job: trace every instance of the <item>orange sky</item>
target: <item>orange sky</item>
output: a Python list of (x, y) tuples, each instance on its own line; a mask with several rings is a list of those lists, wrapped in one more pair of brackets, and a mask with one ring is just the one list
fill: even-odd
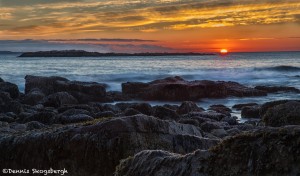
[[(9, 49), (8, 44), (4, 45), (6, 40), (18, 40), (29, 39), (50, 41), (52, 45), (59, 39), (66, 40), (58, 42), (70, 47), (87, 45), (96, 50), (101, 47), (100, 51), (121, 51), (136, 52), (140, 50), (145, 51), (173, 51), (214, 52), (218, 51), (222, 48), (226, 48), (230, 51), (236, 52), (245, 51), (300, 51), (300, 2), (295, 0), (263, 0), (259, 1), (251, 0), (213, 0), (140, 0), (132, 1), (122, 0), (102, 1), (90, 0), (49, 0), (45, 1), (35, 0), (0, 0), (0, 41), (0, 45)], [(78, 41), (69, 39), (141, 39), (141, 41), (112, 41), (100, 40), (96, 41), (86, 40)], [(131, 46), (136, 48), (131, 50)]]

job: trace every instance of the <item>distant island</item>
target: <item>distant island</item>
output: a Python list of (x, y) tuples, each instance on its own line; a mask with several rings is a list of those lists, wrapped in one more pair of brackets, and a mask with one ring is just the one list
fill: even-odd
[(20, 52), (5, 51), (0, 51), (0, 54), (15, 54)]
[(52, 51), (45, 51), (31, 52), (27, 52), (23, 53), (18, 57), (100, 57), (119, 56), (184, 56), (191, 55), (195, 56), (202, 55), (214, 55), (216, 54), (210, 53), (196, 53), (192, 52), (182, 53), (105, 53), (93, 52), (89, 52), (81, 50), (63, 50), (57, 51), (59, 50), (54, 50)]

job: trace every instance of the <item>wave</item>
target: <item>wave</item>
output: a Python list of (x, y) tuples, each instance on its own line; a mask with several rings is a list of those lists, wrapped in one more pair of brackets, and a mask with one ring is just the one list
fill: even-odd
[(300, 67), (290, 66), (285, 65), (281, 65), (281, 66), (268, 67), (256, 68), (254, 70), (262, 71), (266, 70), (268, 71), (272, 71), (287, 72), (296, 72), (300, 71)]

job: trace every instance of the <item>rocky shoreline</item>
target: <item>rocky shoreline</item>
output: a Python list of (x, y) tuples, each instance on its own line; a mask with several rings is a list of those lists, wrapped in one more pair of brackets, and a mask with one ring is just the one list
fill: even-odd
[[(298, 89), (290, 87), (247, 87), (236, 82), (214, 81), (205, 80), (187, 81), (179, 77), (171, 77), (146, 83), (134, 82), (123, 83), (121, 92), (113, 91), (107, 91), (107, 85), (103, 83), (73, 81), (60, 77), (44, 77), (27, 75), (25, 79), (25, 92), (21, 93), (16, 85), (0, 79), (0, 166), (4, 168), (19, 169), (30, 169), (34, 168), (43, 169), (67, 169), (70, 176), (99, 175), (121, 175), (135, 176), (144, 175), (180, 175), (184, 176), (205, 175), (296, 175), (300, 173), (300, 100), (282, 100), (259, 104), (252, 102), (227, 107), (219, 104), (213, 105), (206, 109), (199, 106), (194, 102), (206, 98), (265, 96), (269, 93), (285, 91), (299, 93)], [(148, 103), (127, 103), (132, 100), (180, 101), (182, 105), (152, 105)], [(241, 124), (235, 116), (230, 115), (233, 109), (241, 109), (241, 116), (253, 119)], [(119, 100), (121, 103), (112, 103)]]

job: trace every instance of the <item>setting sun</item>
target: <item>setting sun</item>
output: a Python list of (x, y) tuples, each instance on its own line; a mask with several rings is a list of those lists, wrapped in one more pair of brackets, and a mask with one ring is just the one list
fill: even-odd
[(227, 54), (228, 52), (228, 50), (226, 49), (221, 49), (220, 52), (222, 54)]

